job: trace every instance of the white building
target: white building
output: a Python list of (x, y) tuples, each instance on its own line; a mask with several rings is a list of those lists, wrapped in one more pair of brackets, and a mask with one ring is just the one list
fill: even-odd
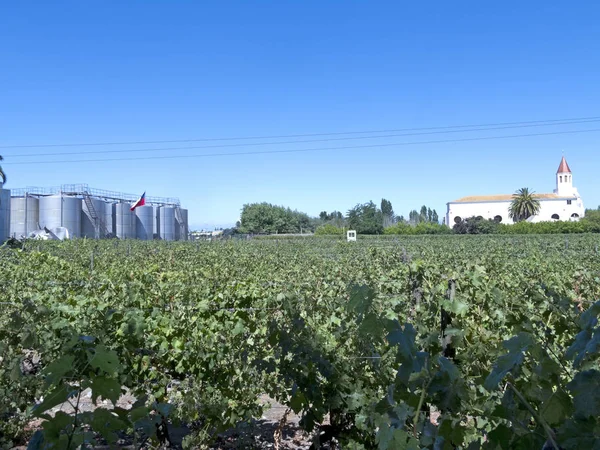
[[(541, 207), (538, 214), (528, 219), (528, 221), (535, 222), (561, 220), (577, 220), (585, 214), (583, 202), (577, 190), (573, 185), (572, 174), (565, 158), (563, 156), (556, 175), (556, 189), (551, 193), (534, 195), (540, 202)], [(509, 216), (509, 208), (514, 194), (503, 194), (501, 195), (469, 196), (447, 203), (446, 224), (451, 226), (467, 218), (480, 216), (486, 219), (493, 219), (505, 223), (513, 223)]]

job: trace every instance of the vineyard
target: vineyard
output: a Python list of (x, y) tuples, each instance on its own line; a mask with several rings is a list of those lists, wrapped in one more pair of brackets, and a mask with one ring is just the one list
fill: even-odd
[[(297, 414), (311, 448), (376, 449), (600, 449), (600, 280), (600, 236), (499, 236), (420, 236), (365, 238), (353, 243), (326, 238), (216, 242), (142, 242), (114, 241), (26, 242), (23, 248), (0, 247), (0, 447), (7, 448), (27, 442), (31, 449), (73, 449), (115, 444), (126, 435), (134, 449), (169, 446), (171, 424), (184, 424), (189, 430), (183, 448), (210, 448), (224, 431), (261, 417), (265, 407), (259, 400), (267, 396), (285, 407), (280, 410), (282, 427), (288, 414)], [(80, 405), (88, 392), (96, 408), (86, 411)], [(126, 408), (118, 401), (124, 394), (136, 400)], [(275, 448), (281, 448), (276, 429)]]

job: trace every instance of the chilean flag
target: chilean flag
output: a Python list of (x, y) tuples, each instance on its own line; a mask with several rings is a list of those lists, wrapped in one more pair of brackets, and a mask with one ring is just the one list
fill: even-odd
[(144, 206), (145, 204), (145, 191), (140, 198), (134, 203), (130, 209), (132, 211), (136, 210), (134, 209), (140, 206)]

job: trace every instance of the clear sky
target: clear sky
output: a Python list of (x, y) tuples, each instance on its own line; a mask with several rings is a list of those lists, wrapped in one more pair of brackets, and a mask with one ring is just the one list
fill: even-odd
[[(600, 4), (593, 2), (504, 1), (500, 2), (266, 1), (245, 2), (147, 1), (31, 2), (3, 2), (0, 8), (0, 146), (175, 140), (330, 133), (482, 124), (600, 116)], [(411, 145), (388, 145), (414, 142), (600, 129), (600, 120), (587, 123), (471, 132), (267, 145), (271, 142), (374, 136), (360, 135), (84, 147), (2, 148), (3, 166), (9, 178), (8, 188), (83, 183), (99, 188), (157, 196), (177, 196), (190, 211), (191, 227), (234, 224), (245, 202), (269, 201), (316, 215), (322, 210), (347, 210), (357, 203), (388, 198), (399, 215), (425, 204), (444, 214), (447, 202), (466, 195), (508, 193), (525, 186), (539, 192), (551, 192), (563, 150), (572, 169), (574, 182), (588, 208), (600, 205), (598, 131), (581, 133)], [(305, 152), (49, 164), (44, 161), (168, 156), (358, 146), (372, 147)], [(117, 150), (204, 146), (214, 147), (125, 153)]]

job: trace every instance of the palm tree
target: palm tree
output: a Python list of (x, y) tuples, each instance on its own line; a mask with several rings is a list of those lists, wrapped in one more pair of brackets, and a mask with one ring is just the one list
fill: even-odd
[(541, 207), (540, 202), (535, 196), (533, 191), (531, 191), (527, 188), (521, 188), (513, 195), (513, 199), (509, 208), (509, 217), (513, 219), (516, 222), (525, 220), (539, 213)]
[[(0, 177), (1, 181), (0, 183), (0, 187), (1, 189), (2, 185), (6, 183), (7, 179), (6, 175), (3, 171), (2, 167), (0, 165)], [(3, 159), (3, 158), (0, 154), (0, 161), (4, 160)]]

